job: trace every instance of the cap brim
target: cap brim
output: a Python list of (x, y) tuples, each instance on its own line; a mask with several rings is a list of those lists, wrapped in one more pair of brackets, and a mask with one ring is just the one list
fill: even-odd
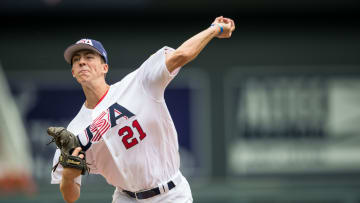
[(95, 48), (89, 45), (85, 44), (73, 44), (75, 45), (70, 45), (64, 52), (64, 57), (66, 62), (70, 64), (71, 64), (72, 56), (73, 56), (75, 52), (82, 50), (91, 50), (96, 52), (100, 54), (101, 56), (101, 53)]

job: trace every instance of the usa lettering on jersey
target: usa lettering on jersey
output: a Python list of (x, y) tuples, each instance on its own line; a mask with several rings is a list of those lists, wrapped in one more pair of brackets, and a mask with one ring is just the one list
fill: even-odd
[[(108, 110), (103, 112), (93, 121), (93, 122), (88, 128), (93, 136), (91, 140), (93, 142), (99, 141), (103, 134), (110, 128), (109, 115)], [(90, 139), (88, 134), (86, 133), (88, 139)]]
[[(126, 120), (135, 116), (135, 115), (124, 107), (118, 104), (119, 103), (115, 103), (108, 108), (108, 109), (104, 111), (84, 130), (84, 134), (87, 140), (82, 139), (81, 134), (77, 136), (84, 151), (86, 151), (90, 147), (93, 142), (98, 142), (105, 133), (111, 128)], [(134, 119), (130, 126), (125, 126), (118, 130), (118, 135), (122, 137), (122, 141), (126, 149), (128, 149), (136, 145), (139, 141), (134, 137), (134, 133), (133, 128), (139, 133), (139, 137), (140, 141), (146, 137), (146, 133), (142, 129), (138, 121)]]

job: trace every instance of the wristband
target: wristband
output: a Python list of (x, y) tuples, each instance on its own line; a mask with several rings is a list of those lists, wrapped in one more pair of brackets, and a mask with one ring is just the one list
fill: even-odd
[(221, 25), (217, 24), (211, 24), (211, 26), (213, 26), (218, 25), (220, 28), (220, 33), (219, 31), (218, 35), (222, 35), (221, 34), (223, 31), (223, 27)]

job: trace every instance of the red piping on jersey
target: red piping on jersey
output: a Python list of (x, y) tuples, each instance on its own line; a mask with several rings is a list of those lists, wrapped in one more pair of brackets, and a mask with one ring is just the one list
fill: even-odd
[(108, 89), (105, 93), (100, 99), (96, 105), (95, 104), (95, 108), (104, 98), (107, 94), (110, 88), (108, 88)]

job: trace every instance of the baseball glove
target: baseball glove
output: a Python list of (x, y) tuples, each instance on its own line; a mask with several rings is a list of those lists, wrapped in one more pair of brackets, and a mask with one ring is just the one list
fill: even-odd
[(49, 127), (47, 130), (47, 134), (52, 137), (52, 139), (49, 144), (53, 142), (55, 142), (57, 146), (60, 150), (61, 154), (59, 158), (59, 162), (53, 167), (53, 171), (55, 171), (59, 163), (65, 168), (73, 168), (81, 170), (83, 176), (86, 172), (90, 172), (86, 162), (85, 152), (83, 151), (82, 151), (78, 154), (82, 154), (84, 155), (84, 159), (81, 158), (77, 156), (73, 156), (72, 153), (76, 147), (81, 147), (78, 138), (73, 134), (62, 127)]

